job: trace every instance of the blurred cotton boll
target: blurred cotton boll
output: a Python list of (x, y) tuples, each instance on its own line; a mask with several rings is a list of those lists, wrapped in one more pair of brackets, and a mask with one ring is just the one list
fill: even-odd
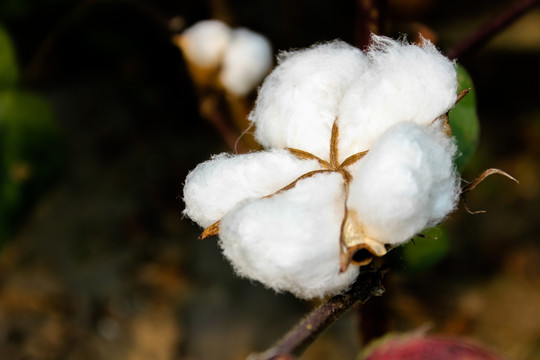
[(273, 53), (270, 41), (262, 35), (245, 28), (232, 29), (224, 23), (218, 20), (205, 20), (197, 23), (187, 29), (181, 34), (175, 37), (173, 41), (182, 51), (187, 61), (191, 75), (198, 87), (210, 87), (220, 91), (224, 91), (238, 97), (244, 97), (254, 90), (271, 69), (273, 62)]
[(269, 41), (263, 36), (245, 28), (241, 28), (233, 30), (230, 43), (225, 52), (220, 77), (222, 83), (226, 90), (237, 96), (245, 96), (257, 86), (271, 69), (273, 63), (273, 59), (272, 47)]
[(183, 51), (185, 56), (189, 61), (194, 63), (201, 67), (217, 67), (221, 62), (224, 53), (230, 41), (231, 30), (228, 25), (218, 20), (205, 20), (199, 22), (187, 29), (174, 40)]

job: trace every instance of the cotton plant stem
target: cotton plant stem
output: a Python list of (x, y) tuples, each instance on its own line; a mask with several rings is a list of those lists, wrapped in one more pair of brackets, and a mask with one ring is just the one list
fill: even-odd
[(356, 44), (358, 48), (365, 50), (369, 45), (371, 33), (378, 34), (384, 34), (383, 23), (384, 25), (384, 15), (386, 7), (386, 0), (357, 0), (356, 34), (357, 38)]
[(217, 95), (212, 95), (208, 96), (201, 96), (202, 100), (200, 100), (200, 114), (211, 123), (229, 147), (237, 153), (246, 153), (248, 150), (243, 141), (239, 139), (239, 135), (230, 125), (225, 117), (225, 113), (228, 111), (223, 110), (224, 105), (220, 101), (220, 97)]
[[(357, 308), (357, 313), (358, 317), (357, 320), (358, 337), (360, 346), (369, 344), (370, 342), (383, 336), (389, 331), (390, 324), (389, 311), (389, 293), (384, 296), (373, 298), (362, 306)], [(390, 287), (388, 291), (392, 290)]]
[(372, 266), (366, 270), (362, 271), (355, 282), (348, 291), (342, 294), (334, 296), (314, 310), (309, 314), (293, 328), (280, 340), (271, 348), (261, 353), (249, 355), (248, 360), (267, 360), (292, 359), (296, 356), (300, 356), (309, 345), (327, 328), (343, 314), (347, 310), (358, 301), (363, 303), (368, 300), (371, 296), (380, 296), (384, 291), (381, 282), (381, 273)]
[(540, 3), (540, 0), (524, 0), (513, 7), (503, 14), (488, 23), (476, 32), (472, 34), (448, 52), (447, 55), (451, 59), (463, 57), (476, 50), (482, 46), (500, 32), (505, 29), (511, 24), (527, 12)]

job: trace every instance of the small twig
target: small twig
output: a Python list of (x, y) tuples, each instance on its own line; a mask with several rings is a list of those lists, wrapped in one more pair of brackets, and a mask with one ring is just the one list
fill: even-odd
[(454, 106), (456, 105), (470, 92), (471, 88), (467, 88), (462, 90), (458, 93)]
[(237, 153), (246, 153), (248, 149), (243, 142), (238, 139), (238, 134), (229, 124), (229, 123), (224, 116), (225, 111), (222, 111), (219, 104), (220, 100), (218, 96), (209, 96), (205, 98), (201, 96), (200, 107), (200, 114), (211, 123), (229, 147)]
[(491, 21), (461, 42), (447, 53), (447, 56), (452, 59), (463, 57), (471, 52), (476, 50), (482, 46), (500, 32), (505, 29), (516, 20), (534, 7), (539, 4), (540, 0), (525, 0)]
[(333, 297), (310, 313), (306, 318), (301, 321), (293, 328), (279, 341), (271, 348), (261, 353), (249, 355), (248, 360), (262, 360), (289, 359), (293, 356), (300, 356), (303, 352), (318, 336), (347, 310), (358, 301), (365, 302), (372, 296), (380, 296), (384, 291), (381, 282), (381, 272), (374, 267), (370, 267), (365, 270), (361, 271), (356, 281), (347, 292)]

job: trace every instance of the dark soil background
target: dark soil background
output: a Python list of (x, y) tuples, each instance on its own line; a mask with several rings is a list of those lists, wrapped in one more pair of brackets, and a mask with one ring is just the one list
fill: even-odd
[[(265, 349), (314, 305), (283, 294), (276, 294), (255, 283), (236, 278), (213, 240), (196, 241), (200, 230), (182, 215), (181, 187), (187, 172), (212, 154), (228, 150), (216, 130), (199, 116), (196, 95), (180, 51), (171, 43), (166, 21), (174, 17), (186, 26), (205, 18), (218, 17), (267, 35), (276, 49), (288, 49), (338, 37), (353, 43), (355, 39), (356, 1), (199, 1), (177, 0), (135, 1), (1, 0), (0, 19), (13, 38), (23, 73), (23, 87), (45, 96), (53, 105), (66, 142), (66, 165), (53, 184), (26, 211), (20, 225), (0, 253), (0, 359), (90, 359), (94, 360), (241, 359), (252, 351)], [(470, 208), (489, 210), (485, 215), (469, 215), (460, 208), (447, 223), (452, 245), (449, 255), (435, 267), (420, 274), (392, 273), (386, 279), (387, 292), (373, 303), (370, 319), (388, 331), (411, 331), (427, 325), (432, 333), (467, 337), (513, 359), (540, 360), (540, 9), (534, 9), (470, 57), (459, 59), (476, 82), (481, 131), (479, 149), (462, 174), (471, 181), (485, 168), (501, 168), (520, 180), (519, 186), (501, 177), (491, 177), (468, 197)], [(420, 23), (433, 31), (444, 51), (516, 2), (511, 1), (473, 2), (461, 0), (451, 2), (394, 0), (388, 5), (392, 34), (415, 30)], [(351, 310), (307, 350), (304, 359), (354, 359), (360, 347), (358, 311)]]

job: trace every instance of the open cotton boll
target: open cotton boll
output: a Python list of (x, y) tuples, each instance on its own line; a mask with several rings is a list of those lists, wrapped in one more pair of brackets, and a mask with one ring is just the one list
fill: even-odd
[(256, 125), (255, 137), (264, 147), (274, 148), (292, 147), (307, 151), (323, 159), (328, 160), (332, 125), (336, 118), (338, 107), (344, 93), (353, 80), (361, 75), (367, 69), (367, 58), (360, 50), (340, 41), (313, 46), (308, 49), (284, 53), (279, 58), (279, 64), (265, 80), (259, 91), (255, 106), (248, 118)]
[(347, 206), (351, 215), (355, 216), (355, 221), (365, 236), (386, 244), (398, 244), (406, 241), (424, 229), (436, 224), (455, 208), (459, 189), (452, 159), (455, 151), (455, 146), (451, 139), (443, 135), (438, 123), (430, 127), (404, 122), (391, 127), (378, 139), (365, 157), (349, 168), (353, 178), (350, 184)]
[(350, 154), (367, 150), (380, 135), (391, 126), (401, 121), (410, 121), (420, 124), (429, 124), (449, 110), (456, 102), (457, 82), (457, 74), (453, 63), (438, 52), (434, 45), (425, 39), (421, 47), (379, 36), (372, 36), (373, 43), (367, 54), (370, 61), (370, 71), (353, 83), (345, 95), (339, 110), (340, 142), (339, 147), (342, 161)]
[(183, 198), (186, 206), (184, 211), (186, 215), (202, 227), (206, 228), (222, 218), (233, 207), (240, 202), (248, 198), (265, 196), (271, 194), (294, 181), (298, 177), (305, 173), (320, 168), (319, 162), (312, 160), (302, 160), (293, 155), (286, 150), (271, 150), (240, 155), (220, 154), (207, 161), (200, 164), (187, 175), (184, 187)]
[(262, 80), (272, 67), (273, 56), (270, 42), (263, 36), (247, 29), (240, 28), (233, 31), (229, 45), (225, 51), (220, 78), (222, 83), (227, 90), (238, 96), (244, 96), (254, 89)]
[(220, 222), (220, 242), (224, 255), (230, 260), (238, 275), (255, 280), (277, 291), (288, 291), (300, 298), (309, 299), (343, 292), (355, 279), (358, 273), (358, 267), (352, 265), (344, 274), (339, 272), (339, 245), (340, 228), (344, 213), (344, 180), (340, 173), (321, 173), (298, 182), (294, 188), (267, 198), (247, 200), (230, 211)]
[(224, 52), (229, 43), (231, 30), (226, 24), (218, 20), (204, 20), (195, 24), (183, 32), (180, 37), (180, 45), (186, 58), (190, 61), (201, 67), (216, 67), (221, 63)]

